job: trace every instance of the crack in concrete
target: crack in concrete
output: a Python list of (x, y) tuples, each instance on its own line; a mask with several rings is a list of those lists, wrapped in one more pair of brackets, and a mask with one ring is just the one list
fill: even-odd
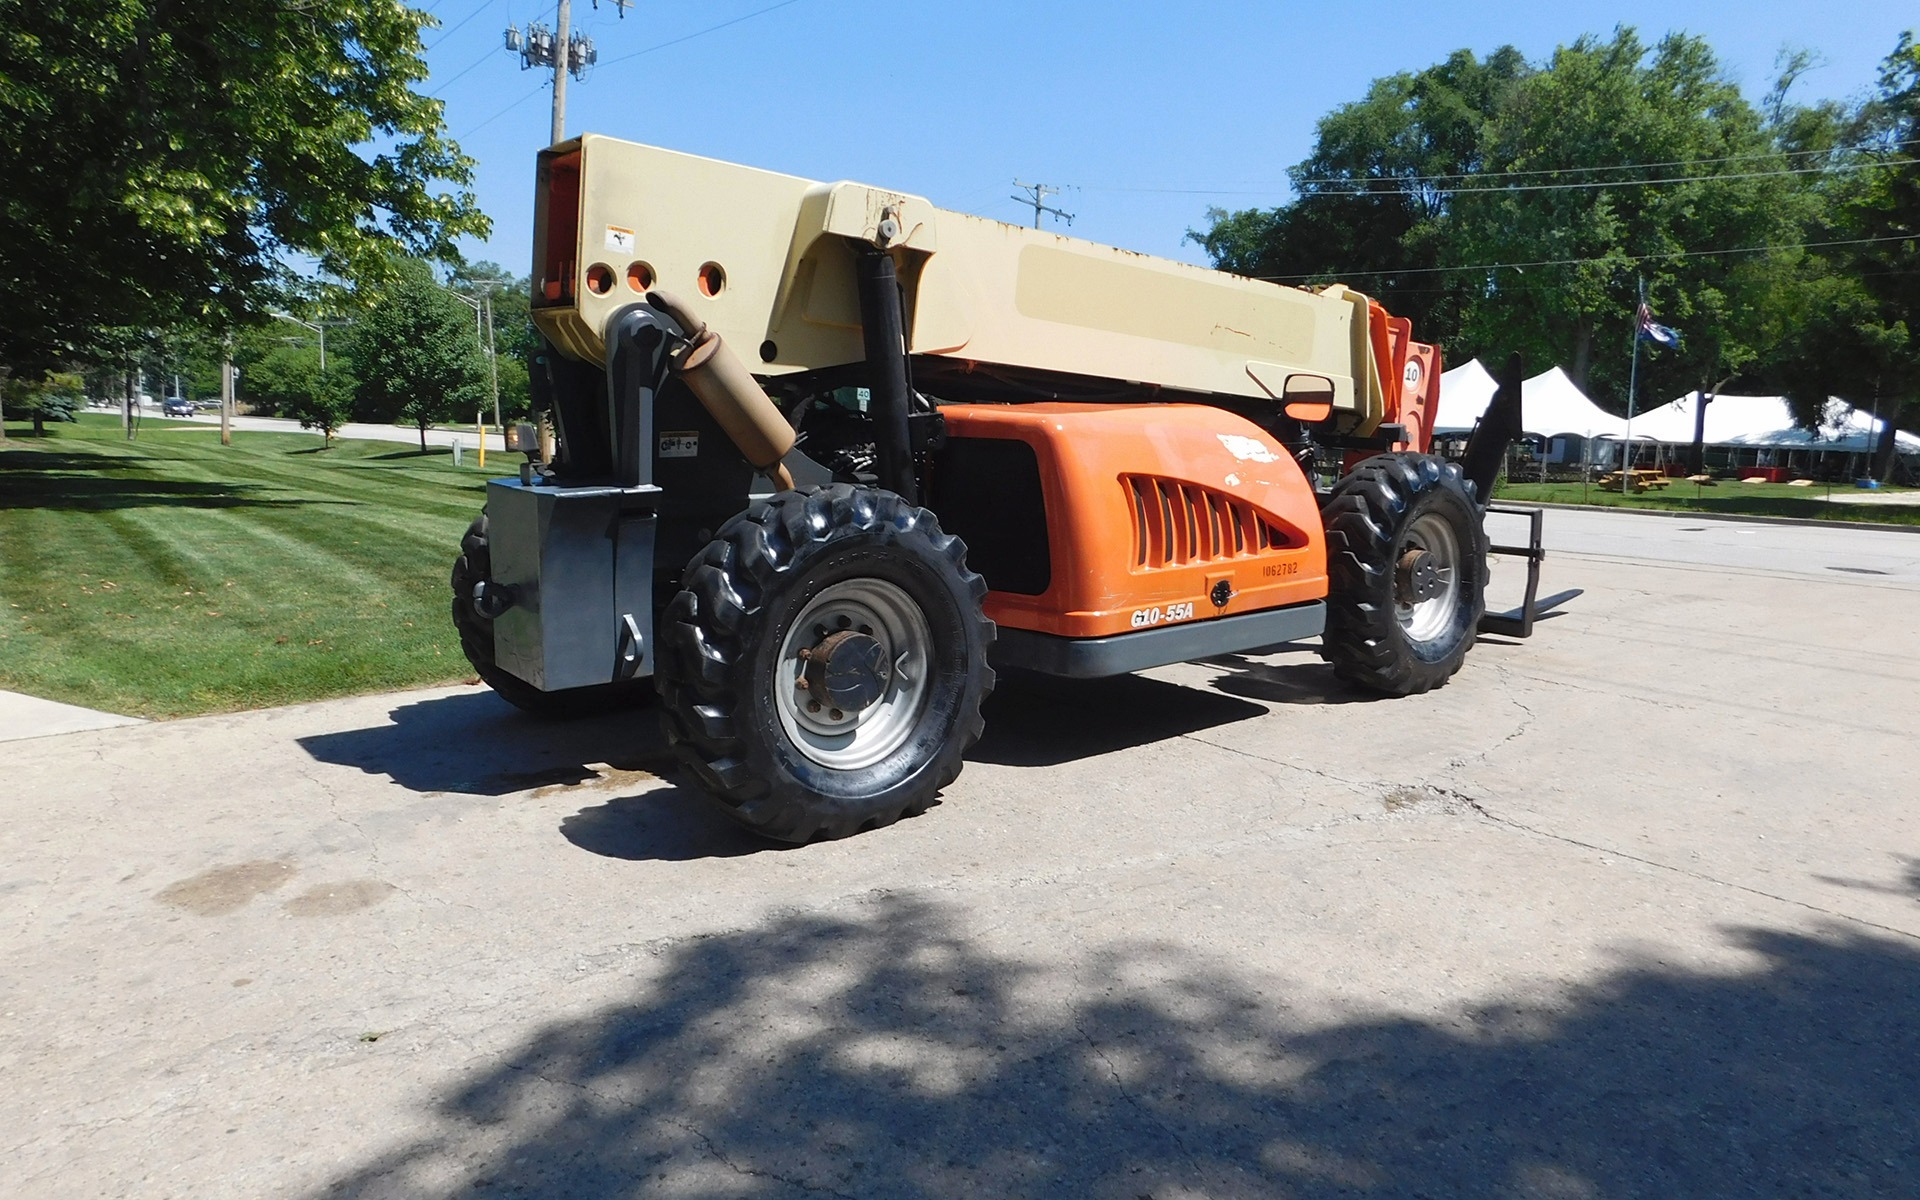
[(699, 1139), (711, 1158), (741, 1177), (769, 1180), (809, 1193), (833, 1196), (843, 1200), (859, 1200), (855, 1195), (831, 1187), (818, 1185), (777, 1173), (740, 1165), (725, 1154), (708, 1134), (690, 1122), (668, 1116), (665, 1122)]
[(1177, 735), (1205, 746), (1341, 784), (1358, 791), (1366, 791), (1383, 785), (1387, 781), (1379, 780), (1354, 780), (1296, 762), (1274, 758), (1238, 747), (1212, 741), (1191, 733)]
[[(1204, 1178), (1206, 1173), (1197, 1157), (1176, 1129), (1142, 1104), (1122, 1078), (1111, 1060), (1101, 1049), (1077, 1018), (1074, 1024), (1075, 1030), (1107, 1071), (1115, 1089), (1129, 1107), (1160, 1129), (1173, 1143), (1188, 1163), (1196, 1179)], [(1076, 980), (1076, 986), (1084, 988), (1083, 981)]]
[[(157, 1115), (194, 1114), (206, 1111), (202, 1105), (186, 1104), (164, 1107), (168, 1099), (164, 1096), (150, 1102), (138, 1112), (91, 1120), (65, 1121), (59, 1123), (51, 1133), (58, 1135), (77, 1133), (89, 1133), (115, 1126), (122, 1126)], [(8, 1162), (17, 1161), (20, 1154), (37, 1143), (49, 1143), (47, 1150), (57, 1150), (66, 1143), (67, 1138), (40, 1136), (9, 1148), (1, 1158)], [(71, 1162), (57, 1158), (47, 1165), (17, 1179), (17, 1184), (23, 1185), (70, 1168)]]
[(1698, 871), (1546, 830), (1494, 813), (1479, 799), (1457, 789), (1427, 785), (1435, 792), (1461, 804), (1489, 823), (1539, 838), (1637, 863), (1658, 870), (1729, 889), (1919, 942), (1920, 934), (1801, 900), (1781, 895)]
[[(310, 765), (300, 769), (299, 775), (320, 790), (327, 802), (330, 813), (334, 820), (352, 829), (366, 843), (367, 853), (381, 881), (417, 904), (431, 902), (442, 907), (459, 907), (472, 911), (481, 911), (479, 906), (435, 896), (425, 895), (385, 877), (390, 873), (388, 865), (382, 858), (379, 844), (356, 819), (348, 816), (341, 810), (339, 797), (331, 784), (317, 775)], [(398, 945), (389, 938), (389, 944), (398, 950)]]
[(1641, 704), (1666, 712), (1693, 713), (1698, 707), (1709, 706), (1746, 717), (1770, 719), (1793, 726), (1809, 726), (1825, 731), (1838, 730), (1905, 738), (1908, 731), (1853, 722), (1829, 711), (1795, 720), (1792, 714), (1782, 709), (1735, 703), (1704, 694), (1690, 695), (1687, 703), (1668, 701), (1641, 691), (1581, 684), (1562, 678), (1553, 678), (1517, 673), (1519, 678), (1548, 685), (1555, 690), (1602, 696), (1615, 700)]
[[(1615, 857), (1837, 919), (1920, 942), (1919, 934), (1728, 880), (1525, 824), (1493, 813), (1481, 800), (1457, 788), (1427, 784), (1400, 786), (1427, 787), (1439, 795), (1459, 803), (1488, 822), (1540, 838)], [(1188, 734), (1182, 736), (1202, 744), (1360, 789), (1395, 786), (1388, 781), (1360, 782), (1299, 764), (1269, 757)], [(1450, 772), (1469, 762), (1484, 761), (1529, 730), (1538, 715), (1514, 695), (1505, 697), (1526, 715), (1518, 728), (1484, 751), (1446, 764), (1442, 769)], [(1355, 813), (1311, 825), (1290, 827), (1254, 841), (1270, 841), (1286, 835), (1305, 835), (1375, 819), (1372, 815)], [(1211, 851), (1224, 851), (1235, 847), (1231, 843), (1214, 846)], [(1502, 663), (1494, 668), (1505, 676), (1510, 670)]]
[[(1503, 691), (1501, 697), (1520, 710), (1522, 717), (1517, 726), (1497, 742), (1479, 751), (1449, 760), (1438, 769), (1443, 773), (1457, 770), (1471, 763), (1484, 763), (1505, 746), (1529, 732), (1535, 722), (1536, 717), (1532, 710), (1509, 691)], [(1494, 664), (1494, 671), (1504, 679), (1510, 678), (1504, 664)]]
[(376, 868), (384, 871), (385, 865), (381, 859), (379, 845), (357, 821), (342, 812), (338, 795), (331, 784), (317, 775), (310, 765), (300, 771), (301, 776), (320, 790), (327, 802), (330, 813), (334, 820), (351, 828), (366, 844), (368, 856)]

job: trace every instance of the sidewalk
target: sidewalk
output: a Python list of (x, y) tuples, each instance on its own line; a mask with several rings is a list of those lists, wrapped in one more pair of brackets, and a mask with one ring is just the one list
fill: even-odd
[(147, 723), (141, 719), (97, 711), (11, 692), (0, 691), (0, 742)]

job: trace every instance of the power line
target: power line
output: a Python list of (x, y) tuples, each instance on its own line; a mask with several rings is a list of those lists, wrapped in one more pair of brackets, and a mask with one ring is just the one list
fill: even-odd
[[(651, 46), (608, 60), (604, 65), (610, 66), (678, 45), (794, 4), (801, 0), (780, 0), (780, 2), (671, 40)], [(543, 84), (513, 101), (478, 124), (458, 135), (456, 139), (465, 139), (516, 109), (543, 90), (547, 85)]]
[(438, 85), (430, 95), (437, 98), (456, 81), (485, 62), (490, 61), (494, 48), (490, 47), (481, 56)]
[(1869, 244), (1911, 240), (1912, 235), (1891, 235), (1880, 237), (1706, 250), (1672, 251), (1641, 255), (1604, 256), (1476, 265), (1342, 271), (1318, 271), (1294, 274), (1249, 276), (1263, 281), (1280, 282), (1312, 279), (1330, 276), (1395, 276), (1459, 271), (1474, 272), (1553, 266), (1574, 265), (1605, 261), (1640, 262), (1662, 259), (1694, 257)]
[(544, 90), (547, 85), (542, 83), (481, 122), (458, 135), (456, 140), (465, 140), (503, 116), (517, 108)]
[(440, 38), (436, 40), (432, 47), (427, 47), (428, 50), (436, 49), (447, 41), (453, 33), (475, 18), (495, 6), (490, 3), (484, 3), (475, 6), (464, 18), (442, 31)]
[(668, 41), (636, 51), (608, 61), (609, 66), (659, 51), (712, 33), (800, 2), (800, 0), (781, 0), (779, 2), (732, 19)]
[[(1891, 149), (1920, 145), (1920, 139), (1906, 139), (1873, 147), (1837, 147), (1831, 150), (1778, 151), (1709, 158), (1592, 166), (1511, 170), (1430, 175), (1361, 177), (1349, 176), (1310, 177), (1262, 187), (1229, 188), (1185, 188), (1088, 185), (1081, 190), (1126, 193), (1192, 195), (1267, 195), (1285, 188), (1332, 184), (1352, 185), (1354, 192), (1319, 192), (1329, 195), (1361, 194), (1374, 195), (1398, 194), (1390, 189), (1367, 191), (1358, 186), (1373, 182), (1399, 185), (1456, 180), (1479, 181), (1611, 171), (1648, 170), (1678, 166), (1698, 166), (1776, 157), (1790, 158), (1864, 152), (1873, 149)], [(1860, 164), (1837, 164), (1815, 168), (1799, 168), (1809, 173), (1832, 169), (1863, 169), (1900, 163), (1881, 162)], [(1612, 186), (1616, 181), (1603, 181), (1590, 186)], [(1735, 177), (1710, 175), (1699, 177), (1707, 179)], [(1658, 179), (1650, 182), (1675, 182), (1684, 180)]]
[[(1767, 151), (1719, 157), (1593, 166), (1504, 170), (1496, 173), (1470, 172), (1421, 176), (1401, 176), (1377, 177), (1384, 181), (1407, 183), (1494, 177), (1502, 178), (1541, 175), (1553, 175), (1609, 171), (1645, 170), (1677, 166), (1699, 166), (1777, 157), (1792, 158), (1865, 151), (1868, 147), (1837, 147), (1827, 150)], [(1352, 183), (1367, 181), (1350, 177), (1329, 176), (1297, 180), (1297, 184)], [(1894, 148), (1920, 144), (1920, 139), (1907, 139), (1887, 144), (1881, 148)]]
[(1523, 192), (1584, 190), (1669, 185), (1702, 182), (1716, 182), (1859, 171), (1915, 164), (1920, 159), (1908, 158), (1871, 163), (1845, 164), (1755, 172), (1742, 172), (1658, 178), (1624, 179), (1562, 183), (1502, 185), (1499, 175), (1484, 176), (1490, 183), (1484, 186), (1421, 189), (1399, 188), (1365, 189), (1339, 191), (1317, 190), (1302, 193), (1301, 198), (1381, 196), (1419, 196), (1441, 191), (1456, 196), (1474, 194), (1504, 195)]

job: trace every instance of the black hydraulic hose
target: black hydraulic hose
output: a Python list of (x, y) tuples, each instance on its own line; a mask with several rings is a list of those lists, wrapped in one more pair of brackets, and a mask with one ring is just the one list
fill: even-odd
[(858, 256), (857, 273), (865, 355), (869, 372), (870, 412), (875, 429), (877, 467), (881, 485), (914, 504), (919, 503), (908, 425), (911, 392), (901, 299), (894, 259), (882, 252), (865, 252)]

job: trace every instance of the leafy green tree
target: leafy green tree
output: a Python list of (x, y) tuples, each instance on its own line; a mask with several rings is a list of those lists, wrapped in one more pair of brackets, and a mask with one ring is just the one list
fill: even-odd
[(1480, 283), (1457, 272), (1433, 269), (1453, 262), (1450, 230), (1451, 188), (1483, 167), (1484, 132), (1511, 87), (1531, 72), (1520, 53), (1509, 45), (1482, 60), (1462, 49), (1434, 67), (1375, 80), (1361, 100), (1341, 105), (1319, 122), (1313, 154), (1289, 170), (1298, 199), (1270, 210), (1208, 211), (1209, 228), (1187, 235), (1204, 248), (1216, 268), (1300, 285), (1343, 281), (1378, 298), (1396, 313), (1412, 318), (1421, 336), (1448, 339), (1459, 329)]
[[(1813, 186), (1824, 202), (1819, 222), (1809, 226), (1806, 240), (1813, 243), (1790, 287), (1783, 288), (1771, 329), (1771, 351), (1761, 371), (1768, 384), (1785, 390), (1802, 421), (1811, 425), (1830, 396), (1837, 395), (1896, 424), (1920, 417), (1920, 174), (1910, 161), (1920, 140), (1920, 47), (1909, 32), (1882, 64), (1878, 90), (1857, 110), (1842, 113), (1831, 106), (1797, 109), (1782, 106), (1777, 121), (1816, 148), (1831, 147), (1833, 160), (1849, 169)], [(1893, 445), (1884, 441), (1875, 473), (1886, 475)]]
[(1535, 68), (1508, 47), (1482, 61), (1463, 51), (1426, 70), (1378, 79), (1361, 101), (1336, 108), (1320, 125), (1313, 156), (1293, 169), (1297, 200), (1266, 212), (1212, 213), (1210, 228), (1194, 235), (1220, 268), (1305, 284), (1342, 278), (1415, 320), (1416, 336), (1440, 342), (1450, 360), (1517, 350), (1535, 365), (1559, 364), (1600, 399), (1624, 403), (1638, 284), (1644, 277), (1659, 319), (1686, 334), (1680, 350), (1650, 353), (1642, 364), (1644, 395), (1664, 400), (1677, 391), (1718, 385), (1758, 365), (1777, 330), (1769, 323), (1801, 276), (1799, 252), (1747, 249), (1793, 245), (1818, 223), (1828, 198), (1788, 167), (1825, 164), (1841, 143), (1833, 111), (1790, 108), (1784, 96), (1807, 59), (1788, 57), (1766, 114), (1745, 100), (1701, 40), (1672, 35), (1651, 49), (1625, 28), (1606, 38), (1582, 37)]
[(313, 429), (323, 433), (323, 446), (330, 446), (332, 437), (349, 420), (354, 407), (355, 391), (352, 379), (345, 371), (337, 370), (321, 373), (316, 367), (302, 390), (291, 398), (282, 410), (285, 414), (298, 420), (303, 428)]
[(364, 420), (417, 425), (423, 451), (427, 448), (424, 431), (434, 422), (468, 416), (481, 406), (488, 395), (486, 364), (474, 331), (472, 311), (440, 285), (425, 262), (405, 259), (392, 267), (396, 278), (374, 298), (356, 327), (348, 359), (356, 382), (354, 416)]
[[(295, 326), (279, 324), (245, 331), (235, 340), (234, 361), (239, 370), (235, 397), (257, 415), (288, 415), (291, 408), (311, 393), (313, 383), (320, 377), (319, 352), (312, 335), (303, 335)], [(329, 366), (345, 359), (339, 348), (330, 345)]]
[(35, 436), (44, 435), (46, 422), (71, 422), (76, 420), (75, 411), (84, 404), (84, 382), (77, 373), (53, 373), (37, 380), (8, 379), (5, 390), (4, 411), (7, 417), (17, 420), (31, 420)]
[(1478, 346), (1510, 345), (1535, 362), (1561, 362), (1577, 384), (1623, 400), (1639, 280), (1643, 280), (1660, 320), (1687, 335), (1680, 351), (1659, 352), (1642, 362), (1642, 372), (1659, 400), (1742, 368), (1758, 353), (1749, 338), (1775, 275), (1766, 253), (1725, 252), (1797, 242), (1807, 216), (1800, 187), (1763, 126), (1761, 114), (1723, 74), (1708, 45), (1696, 38), (1671, 34), (1650, 50), (1627, 28), (1607, 39), (1583, 38), (1556, 51), (1548, 66), (1517, 84), (1488, 131), (1487, 180), (1455, 197), (1463, 253), (1474, 261), (1544, 265), (1491, 272), (1485, 302), (1476, 305), (1464, 332)]
[(305, 255), (337, 279), (381, 279), (393, 249), (452, 260), (456, 236), (489, 228), (468, 190), (473, 164), (445, 134), (441, 103), (414, 90), (428, 76), (419, 32), (432, 18), (393, 0), (231, 0), (218, 4), (153, 3), (148, 0), (0, 0), (0, 154), (8, 179), (0, 201), (8, 232), (0, 241), (0, 360), (23, 374), (97, 351), (98, 331), (114, 326), (231, 328), (285, 300), (284, 255)]
[[(1872, 159), (1886, 165), (1867, 174), (1855, 217), (1857, 232), (1865, 239), (1859, 274), (1876, 309), (1865, 333), (1877, 346), (1879, 372), (1872, 391), (1891, 424), (1920, 421), (1920, 167), (1911, 162), (1920, 150), (1920, 44), (1910, 30), (1882, 65), (1879, 94), (1868, 105), (1866, 116)], [(1890, 436), (1881, 443), (1877, 472), (1884, 478), (1894, 450)]]

